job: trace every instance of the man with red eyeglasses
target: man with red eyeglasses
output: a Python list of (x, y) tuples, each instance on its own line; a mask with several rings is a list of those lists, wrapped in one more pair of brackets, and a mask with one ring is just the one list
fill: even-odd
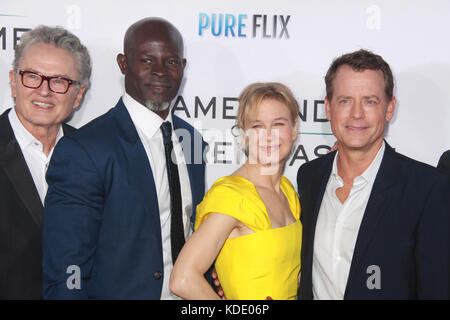
[(74, 129), (63, 123), (80, 104), (88, 86), (91, 69), (90, 57), (86, 48), (75, 35), (60, 27), (39, 26), (22, 35), (20, 44), (16, 47), (13, 68), (9, 73), (12, 96), (15, 102), (14, 108), (6, 110), (0, 117), (0, 299), (42, 299), (42, 259), (41, 236), (43, 217), (43, 204), (47, 188), (45, 177), (46, 170), (55, 145), (61, 137)]

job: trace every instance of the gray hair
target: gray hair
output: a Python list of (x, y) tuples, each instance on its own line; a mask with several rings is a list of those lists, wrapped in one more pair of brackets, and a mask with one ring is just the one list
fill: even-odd
[(15, 57), (13, 63), (14, 70), (17, 70), (19, 62), (27, 48), (32, 45), (38, 43), (43, 43), (53, 45), (53, 46), (67, 50), (72, 53), (77, 63), (77, 67), (80, 78), (79, 81), (88, 88), (90, 83), (89, 79), (91, 74), (91, 61), (89, 53), (86, 47), (80, 42), (79, 38), (67, 30), (61, 27), (52, 27), (41, 25), (31, 30), (30, 30), (22, 35), (19, 44), (15, 49)]

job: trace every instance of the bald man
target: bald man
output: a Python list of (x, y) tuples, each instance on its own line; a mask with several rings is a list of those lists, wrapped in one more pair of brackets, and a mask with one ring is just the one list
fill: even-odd
[(118, 65), (125, 78), (125, 92), (115, 107), (79, 130), (76, 134), (61, 140), (54, 152), (47, 175), (49, 188), (46, 199), (43, 244), (44, 297), (48, 299), (178, 299), (169, 289), (169, 276), (179, 251), (192, 231), (196, 205), (203, 199), (205, 185), (204, 178), (205, 164), (202, 156), (205, 145), (199, 133), (190, 125), (170, 112), (171, 102), (177, 95), (186, 63), (183, 52), (183, 40), (179, 31), (168, 21), (158, 18), (145, 18), (130, 26), (125, 35), (124, 53), (117, 56)]

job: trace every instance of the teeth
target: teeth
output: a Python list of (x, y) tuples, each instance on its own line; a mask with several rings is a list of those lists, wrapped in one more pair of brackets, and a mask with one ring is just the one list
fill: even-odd
[(53, 105), (41, 102), (34, 101), (33, 103), (43, 108), (49, 108), (53, 107)]

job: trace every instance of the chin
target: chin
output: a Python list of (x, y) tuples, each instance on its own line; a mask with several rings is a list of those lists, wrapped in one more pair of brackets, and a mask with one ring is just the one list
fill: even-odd
[(354, 142), (352, 143), (343, 143), (343, 144), (347, 149), (354, 150), (362, 150), (366, 149), (373, 144), (369, 143), (370, 142)]
[(167, 110), (170, 106), (170, 101), (168, 102), (161, 102), (147, 101), (145, 106), (150, 110), (155, 111), (163, 111)]

